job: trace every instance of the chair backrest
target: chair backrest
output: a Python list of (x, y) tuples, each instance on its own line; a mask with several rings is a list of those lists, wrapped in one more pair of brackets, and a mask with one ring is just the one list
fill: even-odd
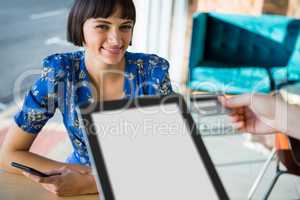
[(290, 150), (289, 140), (287, 136), (281, 133), (277, 133), (275, 136), (275, 147), (277, 151), (280, 150)]
[(299, 166), (300, 166), (300, 140), (290, 137), (289, 138), (289, 139), (291, 150), (293, 154), (294, 159)]
[[(266, 15), (257, 17), (241, 15), (232, 15), (210, 14), (207, 20), (207, 33), (204, 58), (209, 61), (221, 62), (219, 63), (240, 67), (240, 65), (254, 67), (271, 67), (286, 66), (288, 63), (294, 49), (293, 44), (287, 44), (280, 42), (282, 35), (286, 35), (289, 20), (284, 17)], [(297, 37), (295, 37), (294, 44), (297, 38)], [(277, 34), (273, 34), (276, 30)]]
[(275, 147), (277, 151), (277, 156), (280, 161), (286, 168), (288, 173), (289, 173), (300, 176), (300, 166), (297, 162), (294, 157), (293, 152), (290, 147), (289, 140), (288, 136), (285, 135), (281, 133), (277, 133), (275, 137)]
[(193, 90), (199, 90), (212, 92), (219, 91), (223, 91), (229, 94), (238, 94), (252, 91), (267, 93), (290, 81), (300, 81), (300, 20), (284, 16), (272, 15), (251, 16), (243, 15), (216, 13), (212, 12), (208, 13), (202, 13), (198, 12), (193, 15), (193, 25), (189, 63), (189, 75), (187, 83), (187, 87)]
[(283, 67), (294, 63), (299, 63), (300, 55), (297, 51), (300, 50), (300, 42), (297, 42), (300, 37), (300, 20), (295, 19), (283, 16), (273, 15), (267, 15), (255, 16), (215, 13), (200, 13), (194, 13), (193, 20), (193, 28), (190, 58), (190, 67), (200, 66), (202, 62), (212, 61), (222, 64), (254, 67)]

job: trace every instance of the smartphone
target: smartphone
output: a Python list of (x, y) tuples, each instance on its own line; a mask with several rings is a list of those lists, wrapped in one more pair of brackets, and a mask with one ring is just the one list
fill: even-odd
[(33, 175), (35, 175), (41, 177), (49, 177), (55, 175), (60, 175), (58, 174), (51, 174), (49, 175), (39, 171), (30, 167), (14, 162), (11, 162), (11, 166), (15, 167), (24, 171)]

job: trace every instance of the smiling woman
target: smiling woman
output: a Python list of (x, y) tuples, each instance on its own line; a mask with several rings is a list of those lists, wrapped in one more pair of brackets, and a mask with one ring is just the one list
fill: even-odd
[[(132, 98), (143, 95), (169, 95), (172, 91), (168, 72), (169, 66), (168, 61), (156, 55), (151, 54), (135, 53), (128, 52), (127, 48), (131, 43), (133, 30), (136, 18), (135, 7), (132, 0), (76, 0), (69, 14), (67, 32), (68, 40), (77, 46), (82, 46), (84, 50), (50, 55), (43, 60), (43, 73), (26, 95), (22, 109), (15, 116), (15, 125), (10, 129), (0, 152), (0, 165), (8, 171), (16, 173), (21, 173), (9, 166), (12, 161), (20, 163), (50, 174), (55, 173), (62, 174), (46, 178), (42, 178), (27, 174), (26, 176), (39, 183), (49, 191), (61, 196), (87, 194), (97, 192), (95, 181), (90, 168), (90, 161), (84, 139), (82, 127), (79, 127), (78, 114), (75, 108), (81, 104), (97, 101), (110, 100), (124, 98)], [(64, 124), (68, 132), (74, 151), (64, 163), (48, 159), (28, 151), (37, 135), (47, 122), (54, 114), (57, 109), (61, 112)]]
[(92, 53), (96, 56), (99, 55), (99, 60), (103, 60), (104, 63), (111, 64), (116, 64), (120, 63), (129, 44), (132, 36), (132, 32), (133, 22), (130, 20), (126, 20), (120, 19), (114, 16), (104, 19), (100, 18), (96, 19), (89, 19), (84, 23), (83, 28), (84, 38), (86, 38), (84, 44), (85, 48), (90, 52), (88, 53)]

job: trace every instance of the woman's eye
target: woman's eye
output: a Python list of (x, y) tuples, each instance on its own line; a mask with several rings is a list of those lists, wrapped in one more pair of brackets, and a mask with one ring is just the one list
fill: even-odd
[(131, 25), (123, 25), (125, 26), (121, 26), (120, 29), (120, 30), (125, 31), (129, 31), (133, 28), (132, 27)]
[(99, 25), (95, 27), (102, 30), (108, 30), (109, 28), (109, 26), (107, 25)]

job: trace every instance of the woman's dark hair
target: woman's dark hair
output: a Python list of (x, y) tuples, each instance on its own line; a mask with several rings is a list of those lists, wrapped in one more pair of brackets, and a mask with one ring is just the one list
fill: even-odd
[(75, 0), (75, 1), (70, 11), (68, 19), (67, 30), (67, 40), (77, 46), (83, 46), (84, 39), (83, 32), (83, 25), (86, 20), (90, 18), (107, 18), (114, 14), (117, 9), (120, 9), (120, 17), (123, 19), (133, 20), (134, 24), (136, 20), (136, 12), (133, 0)]

